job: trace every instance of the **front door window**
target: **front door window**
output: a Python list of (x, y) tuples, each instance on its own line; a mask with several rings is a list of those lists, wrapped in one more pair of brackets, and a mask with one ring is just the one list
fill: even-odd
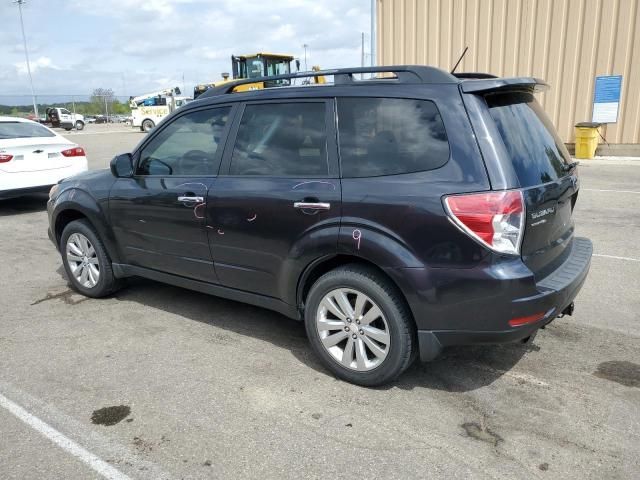
[(218, 165), (218, 147), (229, 116), (230, 107), (222, 107), (213, 109), (191, 112), (184, 115), (175, 120), (152, 139), (141, 152), (136, 175), (185, 176), (212, 176), (217, 175)]

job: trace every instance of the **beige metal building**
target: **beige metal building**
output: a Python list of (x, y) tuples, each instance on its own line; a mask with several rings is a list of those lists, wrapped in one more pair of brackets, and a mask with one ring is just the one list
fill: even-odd
[[(545, 79), (552, 89), (538, 97), (566, 143), (574, 142), (573, 124), (591, 120), (596, 75), (622, 75), (621, 94), (617, 122), (609, 124), (601, 130), (610, 144), (640, 144), (640, 0), (376, 0), (377, 32), (377, 63), (385, 65), (398, 64), (428, 64), (450, 70), (467, 44), (470, 49), (457, 71), (486, 72), (501, 76), (532, 76)], [(617, 145), (618, 151), (628, 150), (639, 151), (638, 146)]]

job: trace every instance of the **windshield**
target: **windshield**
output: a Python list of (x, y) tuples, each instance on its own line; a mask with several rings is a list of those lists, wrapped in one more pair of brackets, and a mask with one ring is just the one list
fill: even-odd
[(264, 76), (264, 64), (262, 59), (257, 57), (250, 57), (246, 59), (247, 78), (256, 78)]
[(486, 99), (491, 114), (497, 126), (512, 162), (522, 188), (550, 182), (567, 175), (564, 167), (572, 161), (563, 142), (559, 139), (551, 122), (531, 93), (512, 92), (508, 93), (488, 95)]
[(267, 75), (270, 76), (281, 75), (290, 73), (290, 65), (288, 61), (278, 60), (266, 59), (267, 65)]
[(56, 135), (46, 128), (36, 123), (28, 122), (14, 122), (10, 121), (8, 122), (0, 122), (0, 139), (24, 138), (45, 137), (52, 137)]

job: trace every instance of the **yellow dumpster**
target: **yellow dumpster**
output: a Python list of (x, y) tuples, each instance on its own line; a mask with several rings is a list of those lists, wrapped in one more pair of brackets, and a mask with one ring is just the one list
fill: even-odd
[(575, 157), (579, 159), (593, 159), (598, 145), (598, 139), (599, 135), (598, 130), (601, 125), (600, 123), (582, 122), (575, 125)]

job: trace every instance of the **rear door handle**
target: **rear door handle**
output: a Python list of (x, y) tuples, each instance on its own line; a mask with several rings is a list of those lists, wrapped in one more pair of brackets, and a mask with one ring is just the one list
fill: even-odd
[(308, 210), (330, 210), (330, 203), (318, 202), (296, 202), (292, 205), (297, 209)]
[(187, 203), (203, 203), (204, 201), (204, 197), (200, 196), (178, 196), (177, 200), (180, 202)]

